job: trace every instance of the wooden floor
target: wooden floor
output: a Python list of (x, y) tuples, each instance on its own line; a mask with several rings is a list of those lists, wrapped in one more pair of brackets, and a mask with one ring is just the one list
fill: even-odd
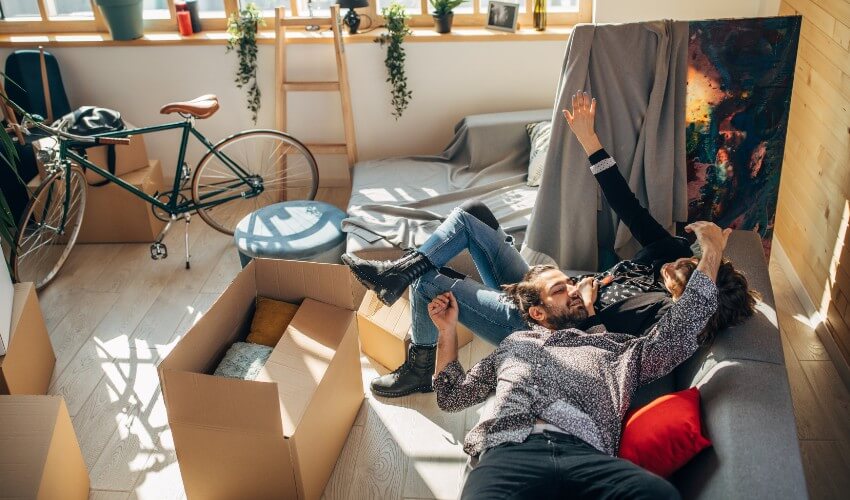
[[(150, 498), (156, 500), (185, 497), (156, 372), (157, 364), (217, 297), (240, 268), (231, 239), (195, 220), (191, 225), (192, 270), (182, 269), (182, 232), (176, 231), (166, 239), (171, 255), (166, 261), (150, 261), (147, 244), (81, 245), (74, 252), (57, 280), (39, 295), (58, 360), (50, 392), (65, 396), (91, 477), (92, 499)], [(324, 496), (329, 499), (455, 498), (459, 490), (465, 458), (461, 450), (462, 438), (479, 417), (476, 409), (449, 415), (438, 410), (432, 395), (415, 395), (394, 400), (377, 400), (368, 394)], [(850, 488), (850, 397), (818, 338), (802, 317), (802, 309), (781, 269), (770, 266), (777, 297), (783, 342), (797, 419), (798, 433), (811, 496), (815, 499), (845, 498)], [(461, 350), (460, 361), (467, 367), (488, 353), (487, 344), (477, 340)], [(364, 387), (378, 371), (366, 357), (362, 358)]]

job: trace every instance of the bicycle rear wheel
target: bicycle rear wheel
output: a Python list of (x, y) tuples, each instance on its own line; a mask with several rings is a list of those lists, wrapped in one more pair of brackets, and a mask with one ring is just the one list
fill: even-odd
[(203, 157), (195, 172), (192, 184), (192, 195), (194, 203), (199, 205), (212, 203), (212, 205), (198, 209), (199, 215), (212, 227), (226, 234), (233, 234), (237, 224), (245, 216), (267, 205), (288, 200), (313, 200), (318, 189), (318, 168), (314, 157), (302, 143), (287, 134), (272, 130), (251, 130), (236, 134), (222, 141)]
[(86, 183), (84, 175), (78, 167), (62, 169), (50, 175), (36, 190), (25, 211), (18, 229), (17, 239), (11, 257), (13, 274), (18, 282), (33, 282), (37, 289), (41, 289), (53, 279), (61, 268), (75, 244), (83, 219), (86, 197)]

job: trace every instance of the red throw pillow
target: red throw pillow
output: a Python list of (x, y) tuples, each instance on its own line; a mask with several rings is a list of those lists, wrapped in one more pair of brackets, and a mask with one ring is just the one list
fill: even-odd
[(663, 396), (640, 408), (628, 412), (624, 419), (624, 427), (621, 439), (619, 456), (636, 464), (662, 477), (669, 477), (701, 451), (711, 445), (710, 441), (702, 435), (700, 413), (700, 394), (696, 387)]

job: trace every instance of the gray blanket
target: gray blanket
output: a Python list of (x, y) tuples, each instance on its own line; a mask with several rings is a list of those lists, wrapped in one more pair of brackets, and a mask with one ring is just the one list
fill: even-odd
[(598, 248), (613, 248), (621, 257), (627, 257), (637, 250), (630, 233), (615, 217), (599, 193), (598, 186), (588, 168), (587, 157), (559, 111), (570, 106), (571, 95), (579, 90), (590, 91), (598, 100), (596, 127), (601, 141), (617, 162), (621, 171), (640, 201), (662, 225), (671, 230), (676, 221), (686, 221), (687, 213), (684, 114), (685, 110), (688, 24), (684, 22), (660, 21), (656, 22), (618, 25), (579, 25), (573, 31), (569, 41), (555, 104), (552, 134), (540, 189), (523, 247), (523, 256), (532, 264), (554, 261), (559, 267), (571, 269), (597, 269)]
[(352, 180), (353, 190), (348, 209), (349, 217), (342, 222), (343, 231), (355, 234), (370, 244), (383, 239), (400, 248), (420, 246), (453, 208), (468, 200), (477, 199), (489, 206), (508, 233), (525, 232), (538, 189), (525, 185), (529, 152), (529, 142), (525, 124), (551, 119), (551, 110), (544, 110), (512, 112), (468, 116), (456, 126), (454, 138), (442, 154), (431, 156), (413, 156), (361, 162), (354, 167)]

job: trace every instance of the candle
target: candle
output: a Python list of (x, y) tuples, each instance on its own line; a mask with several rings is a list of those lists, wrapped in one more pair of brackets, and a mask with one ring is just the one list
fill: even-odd
[(190, 12), (186, 11), (180, 11), (176, 13), (177, 15), (177, 19), (179, 31), (180, 35), (185, 36), (189, 36), (193, 34)]

